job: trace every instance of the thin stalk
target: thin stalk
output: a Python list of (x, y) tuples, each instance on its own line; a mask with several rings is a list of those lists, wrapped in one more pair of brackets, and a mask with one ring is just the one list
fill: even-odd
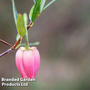
[(0, 53), (0, 57), (4, 56), (5, 55), (11, 51), (13, 50), (11, 48), (9, 49), (1, 54)]
[(7, 45), (12, 46), (12, 45), (5, 41), (1, 39), (0, 38), (0, 42), (1, 42)]
[(29, 40), (28, 35), (28, 31), (26, 29), (26, 39), (25, 37), (26, 41), (26, 44), (25, 47), (27, 51), (29, 48)]

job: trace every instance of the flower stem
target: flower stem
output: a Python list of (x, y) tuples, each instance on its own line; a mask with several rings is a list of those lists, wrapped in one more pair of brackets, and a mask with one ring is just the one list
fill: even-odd
[(28, 35), (28, 31), (26, 29), (26, 39), (25, 37), (26, 41), (26, 44), (25, 47), (27, 51), (29, 48), (29, 42)]

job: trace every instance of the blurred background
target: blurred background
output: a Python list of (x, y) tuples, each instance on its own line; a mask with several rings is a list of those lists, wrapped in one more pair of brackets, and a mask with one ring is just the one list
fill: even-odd
[[(34, 24), (32, 28), (29, 29), (29, 42), (33, 43), (34, 42), (39, 41), (41, 45), (37, 46), (41, 56), (41, 64), (38, 73), (37, 72), (36, 82), (30, 82), (28, 87), (2, 87), (1, 84), (1, 79), (0, 82), (0, 90), (90, 90), (90, 0), (57, 0), (45, 10), (42, 13), (39, 18), (36, 19)], [(2, 39), (8, 42), (13, 45), (16, 41), (16, 37), (17, 33), (16, 28), (14, 21), (12, 8), (12, 4), (11, 0), (0, 0), (0, 39)], [(16, 78), (21, 77), (17, 69), (15, 62), (15, 54), (17, 50), (15, 50), (0, 58), (0, 80), (2, 77), (7, 78)], [(16, 7), (18, 12), (19, 13), (23, 14), (25, 11), (28, 15), (33, 3), (34, 5), (33, 0), (15, 0)], [(6, 50), (10, 47), (0, 42), (0, 53), (4, 52)], [(52, 0), (47, 0), (46, 4), (51, 1)]]

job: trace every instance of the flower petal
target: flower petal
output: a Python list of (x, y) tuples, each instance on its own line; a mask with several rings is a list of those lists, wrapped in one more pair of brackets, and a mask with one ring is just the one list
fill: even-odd
[(34, 61), (35, 65), (34, 66), (34, 78), (36, 78), (36, 75), (40, 65), (40, 56), (39, 51), (35, 48), (33, 51)]
[(28, 78), (30, 78), (30, 79), (34, 77), (34, 59), (33, 54), (31, 50), (26, 50), (25, 52), (24, 50), (23, 58), (23, 62), (26, 74), (27, 74)]
[(22, 78), (27, 78), (27, 76), (23, 66), (23, 51), (19, 50), (16, 52), (16, 56), (15, 59), (16, 61), (16, 65), (20, 73)]

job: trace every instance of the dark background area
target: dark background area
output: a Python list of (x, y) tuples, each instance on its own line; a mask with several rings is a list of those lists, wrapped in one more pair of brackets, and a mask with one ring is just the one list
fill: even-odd
[[(36, 19), (34, 24), (33, 27), (29, 29), (29, 42), (33, 43), (34, 42), (39, 41), (41, 45), (37, 46), (41, 56), (41, 64), (38, 73), (37, 72), (36, 82), (30, 82), (28, 87), (2, 87), (0, 84), (0, 90), (90, 90), (90, 0), (57, 0), (45, 10), (42, 13), (39, 18)], [(16, 33), (17, 35), (16, 27), (14, 21), (11, 0), (0, 0), (0, 39), (2, 39), (12, 44), (13, 46), (16, 41)], [(0, 58), (0, 78), (4, 77), (5, 78), (16, 78), (21, 77), (17, 69), (15, 62), (15, 54), (17, 50), (15, 50)], [(23, 14), (25, 11), (28, 15), (33, 3), (34, 5), (33, 0), (15, 0), (16, 7), (18, 12), (19, 13)], [(4, 52), (6, 50), (10, 47), (0, 42), (0, 53)], [(46, 3), (50, 2), (50, 0), (46, 0), (48, 1)], [(0, 79), (0, 83), (1, 85), (1, 81)]]

